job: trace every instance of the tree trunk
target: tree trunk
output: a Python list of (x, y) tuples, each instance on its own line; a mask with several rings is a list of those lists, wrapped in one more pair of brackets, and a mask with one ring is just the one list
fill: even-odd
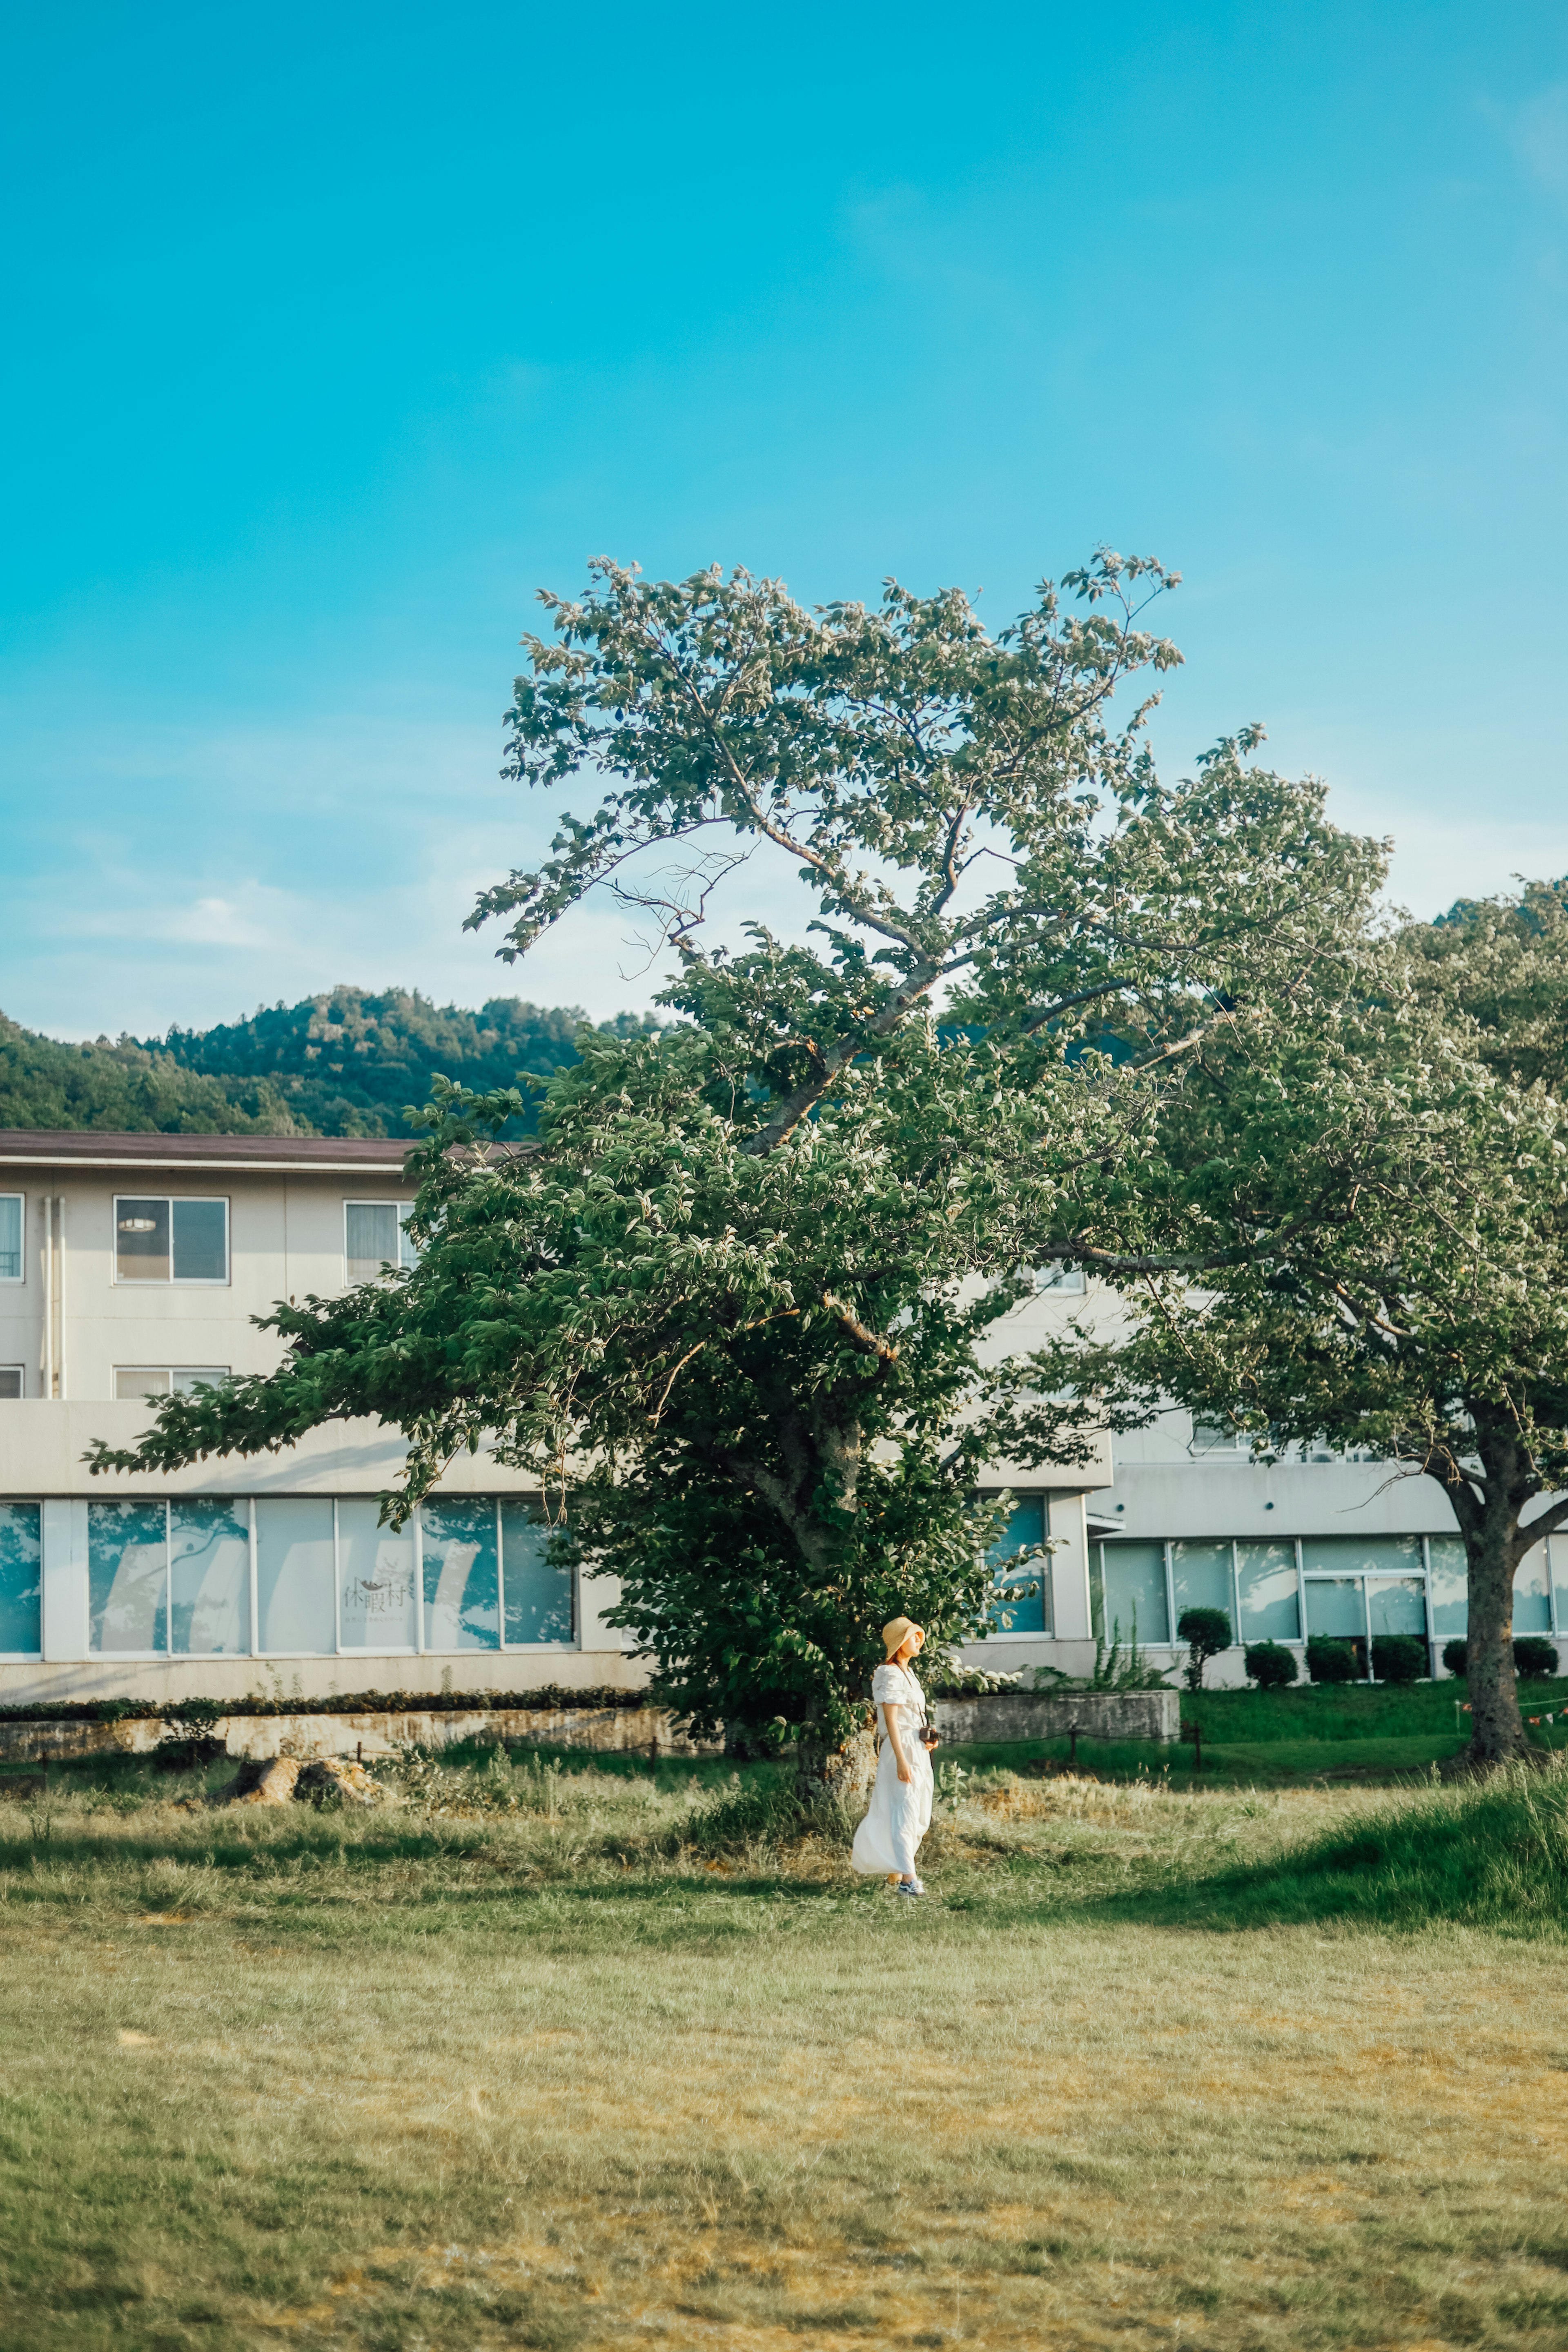
[(1478, 1449), (1486, 1476), (1483, 1490), (1460, 1486), (1451, 1496), (1466, 1543), (1468, 1568), (1467, 1666), (1472, 1737), (1461, 1761), (1483, 1770), (1531, 1752), (1519, 1705), (1512, 1650), (1513, 1576), (1524, 1549), (1520, 1531), (1521, 1512), (1538, 1486), (1515, 1430), (1476, 1409)]
[(835, 1738), (820, 1725), (802, 1725), (796, 1745), (796, 1792), (802, 1801), (814, 1806), (829, 1801), (857, 1812), (863, 1811), (878, 1766), (874, 1729), (868, 1717), (864, 1727), (842, 1740)]

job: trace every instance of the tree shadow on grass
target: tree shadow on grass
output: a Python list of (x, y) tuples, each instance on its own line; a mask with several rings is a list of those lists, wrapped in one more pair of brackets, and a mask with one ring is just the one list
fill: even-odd
[(1519, 1933), (1559, 1935), (1568, 1928), (1568, 1775), (1510, 1768), (1484, 1783), (1428, 1787), (1286, 1853), (1192, 1880), (1104, 1894), (1080, 1908), (1080, 1917), (1219, 1932), (1280, 1925), (1339, 1922), (1412, 1930), (1435, 1922), (1464, 1923)]

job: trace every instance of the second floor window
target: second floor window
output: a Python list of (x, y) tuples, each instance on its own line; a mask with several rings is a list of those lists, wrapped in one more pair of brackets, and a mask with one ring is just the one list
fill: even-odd
[(228, 1377), (228, 1366), (118, 1366), (114, 1368), (115, 1397), (120, 1401), (160, 1398), (173, 1393), (187, 1393), (199, 1384), (215, 1385)]
[(417, 1261), (417, 1250), (405, 1227), (414, 1204), (410, 1202), (348, 1201), (344, 1202), (346, 1276), (351, 1285), (374, 1280), (385, 1265), (410, 1269)]
[(115, 1277), (118, 1282), (223, 1284), (228, 1280), (228, 1203), (226, 1198), (173, 1198), (159, 1196), (118, 1196), (115, 1202)]
[(0, 1365), (0, 1401), (19, 1401), (24, 1396), (24, 1371), (21, 1366)]

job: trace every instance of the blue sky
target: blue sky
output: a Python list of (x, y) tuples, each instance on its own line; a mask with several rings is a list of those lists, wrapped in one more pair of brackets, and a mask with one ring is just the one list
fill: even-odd
[(500, 992), (610, 1011), (651, 992), (614, 911), (584, 916), (510, 971), (459, 925), (478, 887), (540, 846), (550, 815), (498, 781), (501, 719), (537, 585), (573, 589), (600, 551), (669, 574), (717, 559), (782, 575), (805, 599), (875, 594), (883, 575), (977, 591), (993, 626), (1100, 542), (1158, 554), (1185, 574), (1165, 624), (1188, 655), (1156, 722), (1173, 769), (1239, 721), (1262, 719), (1275, 765), (1327, 776), (1340, 821), (1396, 836), (1396, 893), (1419, 911), (1568, 866), (1562, 546), (1568, 490), (1568, 16), (1550, 5), (1292, 5), (736, 10), (455, 6), (77, 7), (10, 15), (4, 94), (6, 526), (0, 555), (7, 921), (0, 929), (0, 1007), (62, 1035), (209, 1022), (346, 979), (477, 1001)]

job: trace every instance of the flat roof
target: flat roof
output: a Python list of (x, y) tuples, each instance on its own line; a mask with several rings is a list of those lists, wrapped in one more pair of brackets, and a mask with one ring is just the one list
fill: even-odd
[(90, 1130), (0, 1129), (0, 1167), (36, 1165), (102, 1169), (162, 1167), (201, 1171), (257, 1170), (273, 1172), (325, 1173), (400, 1172), (414, 1139), (405, 1138), (339, 1138), (145, 1132), (122, 1133)]

